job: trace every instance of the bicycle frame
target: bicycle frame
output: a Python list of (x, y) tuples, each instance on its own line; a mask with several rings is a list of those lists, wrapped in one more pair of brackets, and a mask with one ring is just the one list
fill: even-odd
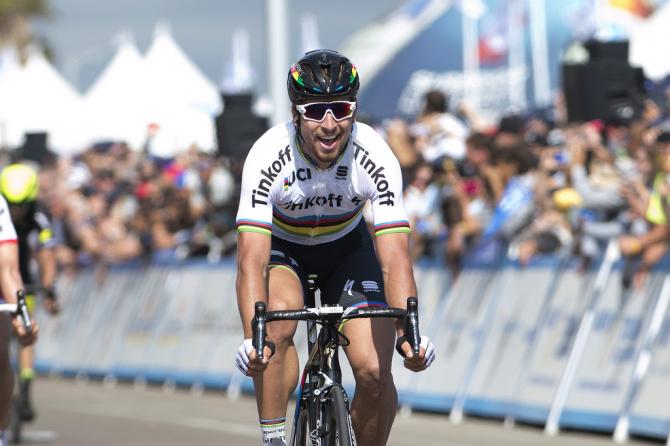
[(324, 325), (317, 333), (317, 322), (307, 320), (308, 346), (309, 356), (304, 368), (294, 413), (293, 427), (291, 437), (291, 444), (295, 444), (298, 426), (298, 420), (300, 409), (303, 404), (307, 405), (310, 438), (314, 439), (321, 438), (325, 422), (323, 410), (324, 401), (322, 395), (327, 395), (332, 385), (341, 387), (348, 408), (349, 402), (345, 391), (341, 384), (342, 375), (339, 360), (339, 331), (334, 320)]
[[(309, 355), (303, 371), (294, 416), (290, 445), (296, 445), (301, 408), (306, 405), (310, 445), (325, 445), (324, 438), (333, 433), (327, 431), (328, 419), (328, 402), (332, 388), (339, 387), (346, 407), (348, 428), (351, 432), (351, 423), (348, 417), (349, 405), (348, 397), (341, 384), (342, 376), (339, 361), (339, 347), (346, 344), (341, 344), (340, 339), (348, 340), (339, 330), (340, 323), (349, 319), (358, 318), (383, 317), (400, 318), (405, 322), (405, 335), (415, 354), (419, 353), (420, 336), (418, 326), (418, 311), (416, 298), (410, 297), (407, 301), (407, 310), (396, 308), (363, 308), (359, 309), (323, 306), (319, 308), (306, 308), (302, 310), (266, 312), (265, 302), (255, 303), (255, 316), (252, 323), (253, 333), (253, 343), (258, 357), (263, 358), (265, 344), (272, 348), (271, 343), (265, 339), (267, 322), (279, 320), (305, 320), (307, 325), (308, 351)], [(313, 304), (316, 287), (310, 279), (308, 290), (308, 302)], [(321, 325), (321, 329), (317, 331), (317, 325)]]

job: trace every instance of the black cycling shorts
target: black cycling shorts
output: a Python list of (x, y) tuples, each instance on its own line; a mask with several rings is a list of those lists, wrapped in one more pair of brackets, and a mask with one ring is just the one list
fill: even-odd
[[(312, 277), (321, 293), (321, 304), (333, 305), (338, 304), (344, 307), (355, 306), (386, 306), (382, 272), (376, 256), (372, 239), (362, 219), (358, 226), (344, 237), (332, 242), (314, 245), (303, 245), (289, 242), (274, 236), (271, 243), (272, 249), (270, 263), (270, 267), (287, 267), (296, 274), (302, 284), (304, 296), (307, 296), (308, 285), (307, 280)], [(312, 302), (305, 303), (310, 306), (315, 304)]]

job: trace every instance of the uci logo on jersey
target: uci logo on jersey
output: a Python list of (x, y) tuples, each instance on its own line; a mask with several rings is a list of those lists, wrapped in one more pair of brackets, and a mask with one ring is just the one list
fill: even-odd
[(308, 168), (300, 168), (292, 172), (290, 176), (284, 177), (283, 188), (286, 191), (291, 186), (295, 183), (296, 179), (301, 182), (313, 179), (312, 178), (311, 170)]

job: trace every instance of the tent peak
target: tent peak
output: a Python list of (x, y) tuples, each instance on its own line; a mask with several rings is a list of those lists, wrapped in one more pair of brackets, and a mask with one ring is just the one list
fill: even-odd
[(154, 39), (162, 37), (170, 37), (172, 34), (172, 27), (170, 22), (166, 19), (161, 19), (157, 21), (154, 30)]
[(118, 48), (129, 47), (127, 46), (136, 47), (136, 43), (134, 35), (132, 31), (126, 29), (118, 32), (112, 39), (112, 44)]

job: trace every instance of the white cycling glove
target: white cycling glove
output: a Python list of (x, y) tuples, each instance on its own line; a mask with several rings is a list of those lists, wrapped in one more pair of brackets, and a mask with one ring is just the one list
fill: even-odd
[(427, 368), (432, 364), (435, 358), (435, 349), (433, 344), (427, 336), (421, 336), (421, 340), (420, 345), (424, 347), (425, 351), (425, 360), (424, 362)]
[(251, 338), (245, 339), (238, 349), (236, 355), (235, 359), (235, 363), (237, 367), (243, 375), (247, 376), (249, 360), (249, 354), (254, 348), (252, 344), (252, 340)]

